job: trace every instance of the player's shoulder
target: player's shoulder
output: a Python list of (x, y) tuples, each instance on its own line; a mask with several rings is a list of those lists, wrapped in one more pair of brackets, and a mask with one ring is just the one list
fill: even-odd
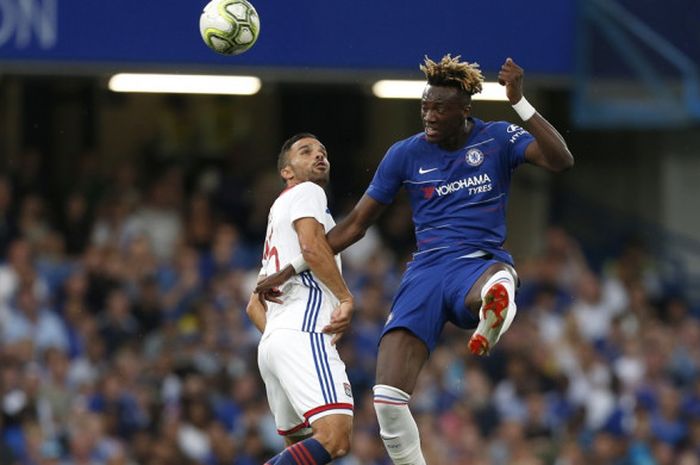
[(424, 146), (428, 143), (425, 138), (425, 134), (422, 130), (421, 132), (415, 134), (397, 142), (397, 144), (401, 144), (402, 147), (408, 149), (416, 149)]
[(313, 196), (315, 197), (320, 196), (326, 199), (326, 194), (324, 189), (319, 185), (311, 181), (306, 181), (296, 185), (291, 189), (293, 193), (295, 198)]
[(404, 139), (402, 139), (394, 143), (389, 149), (387, 153), (392, 154), (396, 154), (402, 156), (424, 147), (426, 143), (424, 133), (420, 132)]
[(497, 121), (493, 121), (481, 122), (483, 131), (490, 137), (500, 140), (506, 140), (511, 138), (514, 134), (521, 133), (525, 131), (520, 125), (506, 121), (499, 120)]

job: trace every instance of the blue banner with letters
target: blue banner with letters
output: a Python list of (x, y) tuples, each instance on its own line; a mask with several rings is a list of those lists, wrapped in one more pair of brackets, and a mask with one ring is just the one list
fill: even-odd
[(90, 69), (129, 67), (199, 69), (257, 68), (291, 70), (352, 70), (405, 73), (417, 72), (417, 66), (425, 54), (437, 58), (446, 53), (461, 54), (464, 59), (479, 62), (486, 71), (495, 72), (507, 56), (511, 56), (529, 72), (544, 75), (568, 75), (574, 70), (575, 0), (542, 0), (527, 3), (516, 0), (481, 2), (462, 0), (363, 0), (345, 1), (297, 0), (293, 2), (276, 0), (252, 0), (261, 18), (261, 34), (253, 49), (242, 55), (233, 57), (219, 56), (205, 46), (199, 35), (198, 22), (205, 0), (125, 0), (92, 2), (83, 0), (0, 0), (0, 67), (57, 65), (70, 71), (72, 65)]

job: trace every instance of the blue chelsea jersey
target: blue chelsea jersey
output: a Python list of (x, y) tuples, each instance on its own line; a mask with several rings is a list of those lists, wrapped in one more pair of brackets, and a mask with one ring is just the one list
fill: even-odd
[(409, 194), (417, 243), (416, 259), (442, 251), (456, 251), (468, 253), (480, 250), (488, 252), (507, 262), (512, 263), (510, 255), (502, 249), (506, 236), (506, 208), (512, 171), (523, 162), (526, 148), (535, 138), (520, 126), (506, 122), (485, 122), (471, 117), (473, 128), (465, 145), (454, 151), (447, 151), (426, 140), (423, 132), (396, 143), (387, 151), (365, 193), (382, 204), (391, 203), (402, 185)]

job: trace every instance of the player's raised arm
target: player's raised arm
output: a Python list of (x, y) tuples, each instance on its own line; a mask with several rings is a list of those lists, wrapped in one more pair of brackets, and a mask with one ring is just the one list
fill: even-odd
[(566, 144), (565, 140), (557, 130), (541, 115), (532, 106), (523, 96), (523, 82), (524, 70), (509, 57), (502, 66), (498, 76), (499, 83), (505, 86), (507, 97), (513, 107), (524, 122), (527, 129), (534, 137), (535, 141), (529, 144), (525, 152), (525, 159), (530, 163), (555, 172), (567, 170), (574, 165), (574, 159)]

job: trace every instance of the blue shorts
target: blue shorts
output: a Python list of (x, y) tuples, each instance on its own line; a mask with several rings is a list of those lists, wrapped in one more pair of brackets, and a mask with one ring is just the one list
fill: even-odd
[(381, 336), (394, 329), (401, 328), (407, 329), (423, 341), (431, 352), (435, 347), (444, 326), (448, 321), (464, 329), (474, 329), (479, 323), (478, 317), (465, 307), (465, 298), (474, 284), (490, 266), (504, 263), (489, 256), (480, 258), (461, 258), (447, 257), (424, 265), (413, 261), (403, 276), (398, 292), (392, 304), (392, 308)]

